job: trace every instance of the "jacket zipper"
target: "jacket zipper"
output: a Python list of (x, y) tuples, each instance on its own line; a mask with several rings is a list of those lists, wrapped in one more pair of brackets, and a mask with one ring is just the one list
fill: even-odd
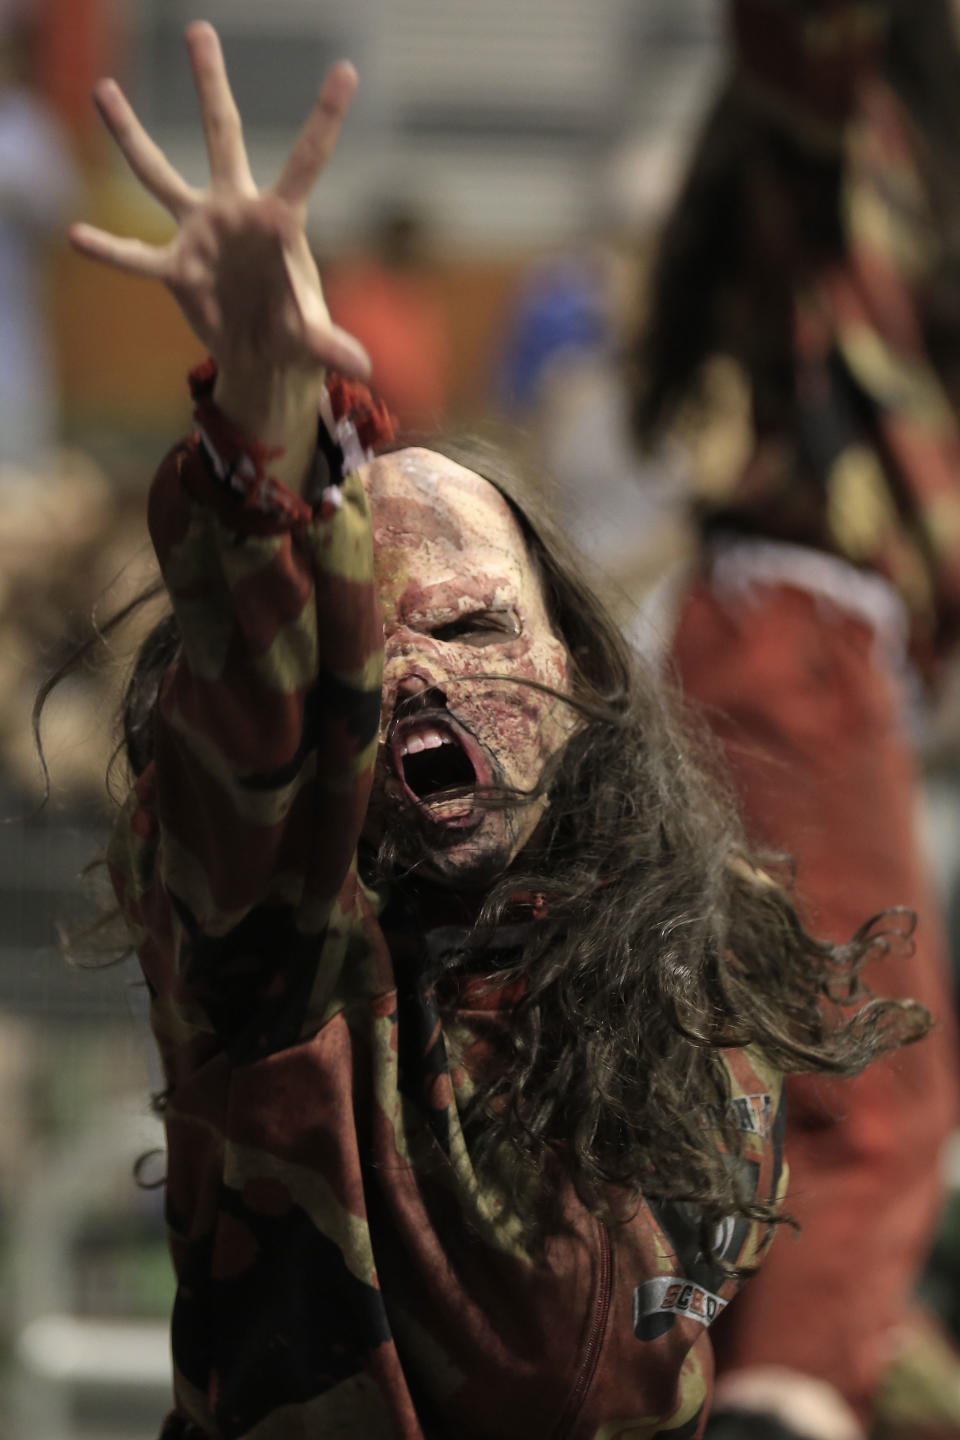
[(579, 1372), (564, 1412), (554, 1433), (553, 1440), (568, 1440), (578, 1420), (596, 1371), (608, 1321), (612, 1294), (612, 1247), (608, 1228), (597, 1219), (599, 1238), (599, 1273), (592, 1315)]

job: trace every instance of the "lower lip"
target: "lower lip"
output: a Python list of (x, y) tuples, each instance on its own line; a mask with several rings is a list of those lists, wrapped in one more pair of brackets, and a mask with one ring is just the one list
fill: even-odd
[(428, 816), (431, 822), (454, 828), (467, 827), (479, 817), (479, 810), (460, 799), (454, 800), (422, 800), (409, 790), (407, 791), (422, 812)]
[(481, 812), (467, 801), (461, 798), (447, 800), (439, 799), (421, 798), (404, 782), (395, 776), (386, 781), (386, 792), (392, 799), (403, 799), (412, 805), (433, 824), (454, 828), (463, 828), (475, 823), (480, 817)]

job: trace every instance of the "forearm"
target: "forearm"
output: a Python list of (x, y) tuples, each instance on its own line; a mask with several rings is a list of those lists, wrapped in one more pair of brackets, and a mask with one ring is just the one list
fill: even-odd
[[(280, 487), (263, 452), (225, 448), (224, 419), (203, 406), (197, 409), (204, 442), (181, 446), (160, 470), (150, 498), (150, 529), (182, 636), (183, 656), (165, 678), (157, 714), (157, 798), (169, 885), (203, 930), (224, 933), (255, 905), (275, 901), (291, 904), (336, 894), (352, 855), (363, 818), (374, 756), (379, 702), (381, 628), (374, 589), (369, 517), (358, 476), (347, 477), (340, 503), (314, 512), (305, 500)], [(317, 818), (330, 818), (338, 833), (332, 846), (316, 829)]]
[(314, 369), (292, 371), (265, 367), (255, 370), (219, 369), (213, 394), (214, 401), (225, 418), (241, 431), (273, 453), (270, 467), (273, 478), (296, 494), (302, 494), (311, 468), (316, 446), (317, 419), (323, 387), (322, 373)]

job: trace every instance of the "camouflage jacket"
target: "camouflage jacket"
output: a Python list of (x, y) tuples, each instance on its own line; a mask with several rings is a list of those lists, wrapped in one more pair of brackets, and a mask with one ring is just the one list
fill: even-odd
[[(138, 947), (168, 1084), (166, 1214), (178, 1288), (172, 1322), (175, 1407), (163, 1433), (168, 1440), (357, 1437), (363, 1440), (585, 1440), (701, 1434), (713, 1367), (708, 1327), (737, 1284), (698, 1252), (696, 1218), (679, 1206), (642, 1204), (632, 1222), (611, 1232), (570, 1198), (568, 1225), (535, 1260), (513, 1215), (476, 1176), (459, 1118), (471, 1089), (469, 1047), (509, 1020), (509, 1008), (467, 983), (455, 1018), (441, 1025), (433, 1000), (415, 985), (416, 963), (440, 934), (385, 919), (384, 900), (359, 880), (356, 855), (377, 744), (381, 641), (367, 503), (356, 472), (311, 506), (265, 477), (266, 457), (215, 425), (208, 403), (202, 430), (173, 451), (157, 473), (148, 510), (152, 537), (183, 636), (182, 658), (166, 672), (157, 706), (154, 758), (131, 793), (110, 847), (113, 881)], [(755, 1194), (768, 1198), (780, 1187), (780, 1080), (754, 1056), (729, 1054), (730, 1086), (745, 1138), (744, 1169)], [(724, 1258), (749, 1262), (764, 1245), (764, 1227), (731, 1220), (719, 1238)]]

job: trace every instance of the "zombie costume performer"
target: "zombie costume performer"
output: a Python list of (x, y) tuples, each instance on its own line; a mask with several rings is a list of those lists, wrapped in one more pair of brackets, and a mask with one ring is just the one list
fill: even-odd
[[(713, 354), (735, 355), (752, 385), (754, 450), (730, 491), (701, 510), (702, 568), (681, 605), (671, 656), (679, 678), (721, 741), (748, 827), (759, 841), (793, 857), (800, 908), (813, 928), (838, 937), (861, 916), (896, 900), (918, 913), (913, 960), (878, 965), (870, 981), (883, 993), (918, 995), (937, 1019), (932, 1042), (877, 1068), (842, 1092), (820, 1079), (790, 1079), (788, 1140), (799, 1240), (781, 1245), (718, 1339), (720, 1365), (728, 1370), (774, 1363), (829, 1380), (865, 1421), (930, 1244), (942, 1193), (937, 1155), (958, 1114), (955, 1039), (943, 935), (916, 829), (917, 775), (905, 724), (907, 655), (929, 677), (960, 619), (960, 431), (927, 345), (920, 304), (937, 259), (934, 200), (920, 161), (944, 141), (925, 112), (938, 90), (931, 71), (955, 64), (947, 8), (825, 0), (787, 7), (764, 0), (733, 0), (736, 69), (710, 120), (664, 240), (639, 416), (647, 437), (695, 390), (698, 367)], [(884, 67), (902, 66), (899, 88)]]
[[(102, 115), (135, 172), (180, 222), (175, 240), (158, 248), (77, 225), (70, 238), (84, 254), (165, 281), (217, 363), (194, 375), (197, 432), (164, 461), (151, 492), (148, 522), (173, 609), (143, 643), (124, 703), (125, 748), (135, 782), (109, 851), (112, 876), (147, 979), (166, 1077), (167, 1215), (178, 1281), (173, 1327), (176, 1402), (166, 1440), (358, 1436), (412, 1440), (700, 1436), (713, 1376), (709, 1329), (764, 1249), (782, 1193), (780, 1072), (797, 1066), (848, 1074), (924, 1028), (915, 1006), (859, 1005), (868, 937), (840, 950), (806, 934), (784, 892), (756, 872), (735, 818), (695, 763), (658, 689), (641, 679), (614, 624), (504, 483), (433, 448), (366, 456), (384, 417), (359, 390), (332, 378), (331, 367), (365, 373), (364, 352), (331, 321), (305, 237), (306, 199), (333, 146), (357, 79), (349, 65), (334, 66), (275, 186), (263, 193), (253, 184), (215, 31), (199, 22), (187, 32), (212, 167), (209, 190), (192, 191), (150, 141), (115, 85), (97, 87)], [(821, 994), (855, 1007), (825, 1023)]]
[[(502, 1197), (478, 1180), (460, 1118), (481, 1061), (509, 1021), (511, 998), (485, 988), (480, 977), (535, 921), (529, 902), (519, 903), (517, 924), (490, 935), (447, 1023), (416, 982), (432, 954), (464, 944), (469, 932), (420, 917), (409, 896), (374, 894), (358, 880), (356, 855), (377, 751), (382, 645), (368, 508), (358, 476), (326, 491), (317, 508), (270, 483), (260, 458), (224, 427), (200, 386), (199, 433), (164, 462), (150, 499), (150, 527), (183, 636), (184, 656), (163, 681), (153, 760), (136, 787), (110, 849), (111, 873), (140, 949), (169, 1086), (167, 1216), (180, 1285), (172, 1329), (178, 1406), (166, 1436), (328, 1435), (501, 1437), (696, 1434), (706, 1409), (711, 1367), (707, 1326), (739, 1286), (723, 1265), (756, 1261), (764, 1227), (731, 1222), (714, 1259), (701, 1256), (694, 1218), (681, 1207), (643, 1203), (627, 1227), (608, 1230), (569, 1196), (566, 1230), (538, 1263)], [(418, 452), (403, 452), (404, 483), (377, 507), (387, 654), (386, 713), (398, 686), (446, 684), (446, 666), (481, 671), (484, 650), (470, 645), (463, 599), (478, 587), (462, 575), (462, 521)], [(450, 463), (449, 487), (469, 494), (485, 549), (490, 625), (523, 624), (515, 672), (557, 685), (564, 665), (532, 580), (510, 558), (510, 514), (491, 487)], [(411, 713), (391, 741), (422, 762), (448, 746), (474, 775), (504, 746), (537, 766), (545, 718), (536, 699), (517, 712), (482, 687), (451, 715)], [(730, 1089), (745, 1137), (742, 1165), (752, 1194), (772, 1198), (781, 1180), (779, 1077), (755, 1055), (729, 1051)], [(435, 550), (430, 593), (414, 590), (403, 575), (413, 534)], [(448, 661), (413, 636), (428, 620), (466, 635)], [(447, 822), (470, 827), (470, 801), (446, 801)], [(401, 772), (411, 785), (428, 772), (411, 761)]]

